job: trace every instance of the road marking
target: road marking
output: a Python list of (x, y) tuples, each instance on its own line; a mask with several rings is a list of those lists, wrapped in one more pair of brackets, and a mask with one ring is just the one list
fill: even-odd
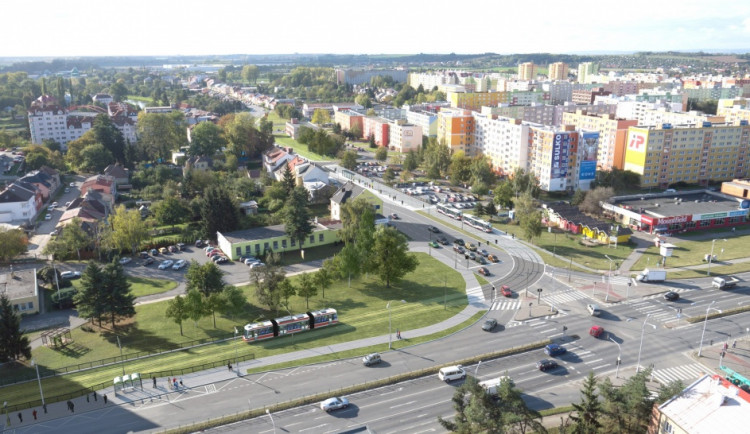
[(391, 409), (395, 408), (412, 404), (418, 401), (409, 401), (411, 402), (400, 404), (395, 406), (391, 406), (390, 409)]
[(321, 424), (323, 425), (314, 426), (316, 427), (311, 427), (299, 430), (299, 432), (305, 432), (303, 431), (313, 430), (324, 427), (325, 426), (329, 424)]
[(606, 367), (610, 365), (610, 363), (608, 363), (606, 364), (597, 366), (592, 368), (592, 370), (597, 370), (601, 368)]
[(552, 328), (540, 331), (538, 332), (544, 334), (549, 332), (557, 330), (557, 327), (554, 327)]

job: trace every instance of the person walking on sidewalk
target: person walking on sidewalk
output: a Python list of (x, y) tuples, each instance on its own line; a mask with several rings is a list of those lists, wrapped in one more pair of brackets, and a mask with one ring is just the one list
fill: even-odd
[(32, 413), (34, 420), (37, 420), (37, 412), (35, 408)]
[(157, 388), (157, 381), (155, 377), (155, 376), (152, 377), (153, 383), (153, 388)]
[(108, 398), (106, 394), (104, 394), (103, 397), (104, 404), (106, 405), (108, 401)]
[(231, 372), (232, 370), (232, 366), (230, 362), (228, 362), (227, 365), (229, 371)]
[(20, 423), (23, 423), (23, 419), (22, 414), (21, 412), (18, 412), (18, 416)]
[(732, 344), (732, 348), (734, 349), (736, 348), (737, 340), (735, 339)]

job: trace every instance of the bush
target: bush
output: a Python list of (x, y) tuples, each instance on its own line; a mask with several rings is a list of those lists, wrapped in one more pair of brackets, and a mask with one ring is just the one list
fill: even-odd
[(73, 298), (77, 292), (76, 288), (70, 287), (71, 288), (62, 289), (58, 292), (52, 293), (51, 299), (54, 304), (63, 308), (68, 308), (74, 306)]

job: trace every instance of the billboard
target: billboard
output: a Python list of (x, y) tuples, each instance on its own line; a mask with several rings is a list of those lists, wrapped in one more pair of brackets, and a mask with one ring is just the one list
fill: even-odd
[(579, 175), (579, 180), (595, 180), (598, 147), (599, 143), (599, 132), (583, 132), (580, 146), (581, 150), (580, 155), (581, 157)]
[(568, 134), (556, 133), (553, 138), (551, 166), (550, 171), (550, 179), (557, 179), (566, 178), (567, 174), (569, 161), (570, 135)]

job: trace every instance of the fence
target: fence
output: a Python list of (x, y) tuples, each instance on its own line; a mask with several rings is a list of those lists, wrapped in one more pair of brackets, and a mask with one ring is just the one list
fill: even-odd
[[(173, 369), (161, 371), (144, 373), (140, 373), (141, 381), (148, 380), (152, 377), (168, 377), (183, 376), (194, 372), (221, 367), (226, 367), (228, 363), (234, 363), (238, 360), (245, 361), (255, 359), (255, 353), (244, 353), (234, 357), (213, 362), (196, 365), (180, 369)], [(95, 392), (99, 390), (103, 390), (113, 386), (113, 381), (111, 380), (80, 389), (68, 393), (52, 396), (45, 396), (45, 403), (51, 403), (65, 401), (69, 400)], [(42, 407), (42, 398), (22, 403), (7, 406), (7, 412), (13, 412), (34, 407)]]

